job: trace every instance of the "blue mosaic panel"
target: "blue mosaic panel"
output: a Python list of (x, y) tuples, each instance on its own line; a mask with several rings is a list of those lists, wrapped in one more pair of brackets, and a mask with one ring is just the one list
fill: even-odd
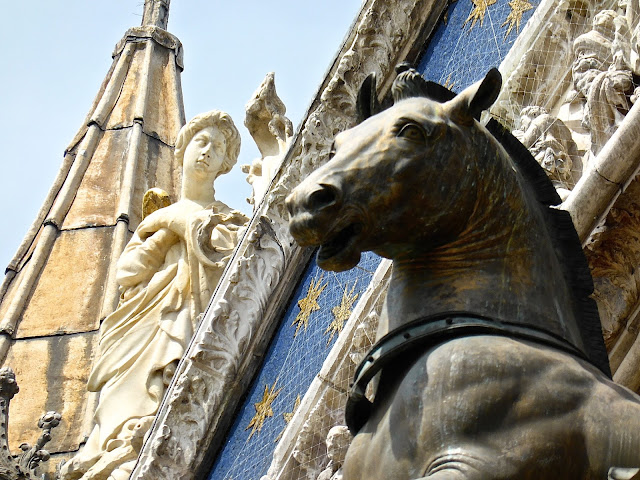
[(258, 480), (267, 473), (277, 441), (286, 427), (287, 415), (293, 412), (297, 397), (302, 398), (337, 338), (341, 323), (336, 317), (344, 319), (369, 284), (372, 276), (380, 261), (380, 257), (370, 252), (364, 253), (357, 267), (346, 272), (326, 272), (318, 268), (313, 258), (295, 291), (277, 332), (268, 350), (261, 370), (252, 385), (214, 466), (209, 476), (210, 480)]
[(491, 67), (498, 67), (506, 55), (538, 5), (539, 0), (456, 0), (448, 7), (421, 59), (418, 69), (427, 79), (444, 85), (457, 92), (481, 79)]

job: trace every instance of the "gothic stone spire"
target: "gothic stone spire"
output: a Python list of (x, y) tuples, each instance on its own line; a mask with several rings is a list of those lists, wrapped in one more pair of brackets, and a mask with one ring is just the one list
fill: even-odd
[(153, 25), (165, 30), (167, 29), (169, 12), (170, 0), (145, 0), (144, 5), (144, 9), (142, 22), (142, 26)]

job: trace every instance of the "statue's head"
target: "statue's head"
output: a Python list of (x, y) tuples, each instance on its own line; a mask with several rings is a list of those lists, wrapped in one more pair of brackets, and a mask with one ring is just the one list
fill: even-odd
[(197, 115), (182, 127), (177, 137), (174, 155), (180, 164), (184, 165), (185, 155), (204, 156), (208, 154), (213, 159), (208, 166), (214, 169), (215, 178), (229, 172), (237, 160), (240, 148), (240, 135), (232, 119), (227, 113), (217, 110), (208, 112)]
[(338, 465), (342, 465), (345, 459), (347, 450), (353, 438), (347, 426), (339, 425), (331, 428), (328, 433), (326, 440), (327, 454), (332, 461)]
[(588, 32), (579, 36), (573, 43), (574, 55), (574, 60), (572, 66), (572, 73), (574, 84), (577, 90), (587, 97), (589, 87), (597, 75), (601, 72), (605, 71), (612, 62), (612, 43), (614, 39), (614, 21), (617, 14), (609, 10), (605, 10), (594, 17), (592, 29)]

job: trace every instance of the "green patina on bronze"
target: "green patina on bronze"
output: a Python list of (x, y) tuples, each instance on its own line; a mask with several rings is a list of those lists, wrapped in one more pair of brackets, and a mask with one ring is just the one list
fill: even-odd
[[(320, 246), (317, 261), (322, 268), (339, 271), (355, 267), (363, 251), (370, 250), (393, 260), (393, 272), (378, 332), (378, 339), (412, 325), (439, 321), (447, 329), (443, 312), (455, 312), (451, 324), (476, 323), (476, 329), (462, 327), (419, 350), (408, 348), (384, 367), (372, 406), (350, 448), (344, 466), (344, 479), (606, 479), (612, 468), (640, 468), (640, 398), (612, 382), (595, 306), (589, 297), (593, 287), (580, 245), (567, 213), (552, 207), (561, 201), (552, 186), (525, 148), (494, 122), (482, 127), (479, 114), (496, 100), (502, 80), (495, 69), (482, 82), (455, 96), (440, 86), (425, 81), (415, 71), (404, 69), (393, 84), (394, 106), (378, 114), (374, 79), (367, 79), (359, 96), (359, 111), (365, 121), (336, 137), (331, 161), (311, 174), (288, 198), (292, 235), (302, 246)], [(482, 321), (491, 325), (487, 330), (477, 327)]]

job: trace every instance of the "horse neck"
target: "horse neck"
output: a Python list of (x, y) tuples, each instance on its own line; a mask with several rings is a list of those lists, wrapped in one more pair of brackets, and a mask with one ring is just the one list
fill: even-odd
[(534, 324), (568, 338), (579, 338), (571, 306), (569, 291), (544, 223), (544, 219), (531, 195), (526, 193), (510, 169), (500, 169), (496, 166), (483, 170), (490, 179), (484, 191), (480, 190), (473, 213), (462, 233), (454, 240), (429, 251), (421, 251), (419, 244), (394, 258), (393, 271), (381, 327), (380, 334), (413, 320), (442, 312), (461, 311), (474, 313), (509, 322)]

